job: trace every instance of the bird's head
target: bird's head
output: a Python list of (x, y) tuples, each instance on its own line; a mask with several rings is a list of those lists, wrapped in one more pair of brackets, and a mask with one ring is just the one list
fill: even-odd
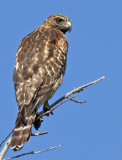
[(51, 15), (45, 22), (48, 26), (50, 26), (54, 28), (56, 28), (60, 30), (64, 33), (66, 33), (68, 30), (70, 32), (72, 27), (72, 23), (70, 19), (67, 17), (63, 15), (59, 14), (53, 14), (55, 15)]

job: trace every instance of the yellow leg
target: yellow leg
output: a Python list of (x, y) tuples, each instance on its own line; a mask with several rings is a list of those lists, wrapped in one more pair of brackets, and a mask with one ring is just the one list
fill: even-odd
[[(50, 109), (48, 101), (45, 101), (43, 108), (44, 113), (45, 112), (50, 110)], [(53, 116), (53, 112), (49, 112), (52, 114)], [(46, 115), (49, 116), (49, 114)]]

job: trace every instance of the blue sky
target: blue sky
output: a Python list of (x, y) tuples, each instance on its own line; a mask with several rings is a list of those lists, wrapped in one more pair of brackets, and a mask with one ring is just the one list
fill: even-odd
[(76, 100), (87, 100), (87, 103), (81, 105), (73, 102), (67, 102), (54, 111), (54, 116), (47, 117), (46, 116), (39, 132), (48, 130), (50, 132), (46, 135), (35, 137), (31, 137), (30, 142), (27, 143), (22, 150), (15, 154), (10, 148), (5, 157), (9, 157), (33, 150), (37, 151), (61, 144), (62, 147), (45, 153), (19, 158), (22, 160), (38, 159), (47, 160), (63, 160), (75, 160), (122, 160), (122, 90), (122, 61), (122, 0), (77, 0), (73, 1), (65, 0), (60, 1), (54, 0), (20, 0), (5, 0), (0, 2), (0, 71), (1, 75), (0, 82), (0, 95), (1, 99), (0, 104), (0, 129), (1, 127), (0, 141), (2, 141), (9, 132), (13, 129), (17, 114), (17, 105), (14, 90), (14, 85), (12, 79), (13, 70), (15, 65), (16, 52), (19, 44), (22, 38), (32, 31), (46, 19), (50, 14), (59, 13), (68, 16), (72, 21), (72, 32), (66, 34), (69, 44), (67, 68), (63, 83), (54, 96), (50, 101), (50, 104), (63, 95), (74, 88), (89, 82), (105, 75), (106, 77), (103, 81), (87, 88), (81, 93), (77, 94)]

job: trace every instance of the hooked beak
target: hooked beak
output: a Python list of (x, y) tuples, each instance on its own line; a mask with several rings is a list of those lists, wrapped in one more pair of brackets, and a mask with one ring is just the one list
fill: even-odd
[(69, 21), (68, 20), (66, 25), (69, 31), (70, 33), (72, 28), (72, 23)]

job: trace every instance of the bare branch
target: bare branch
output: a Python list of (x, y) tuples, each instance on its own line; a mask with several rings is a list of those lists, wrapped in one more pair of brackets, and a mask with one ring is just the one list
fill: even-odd
[(37, 136), (41, 135), (46, 134), (49, 132), (47, 131), (43, 132), (39, 132), (34, 134), (31, 134), (31, 136)]
[[(73, 90), (69, 92), (65, 95), (60, 98), (55, 102), (51, 105), (49, 106), (50, 108), (50, 110), (46, 112), (43, 111), (39, 112), (39, 114), (38, 119), (39, 119), (45, 115), (50, 113), (51, 112), (59, 106), (65, 102), (69, 100), (65, 100), (63, 99), (69, 98), (70, 95), (81, 92), (82, 90), (83, 92), (83, 89), (91, 85), (99, 82), (99, 81), (104, 79), (105, 77), (104, 76), (96, 80), (84, 85), (74, 89)], [(84, 101), (83, 103), (85, 103)], [(51, 109), (52, 108), (54, 109)]]
[(14, 129), (13, 129), (5, 139), (1, 142), (0, 147), (2, 146), (2, 145), (11, 134), (12, 133)]
[(23, 156), (31, 154), (36, 154), (48, 151), (54, 149), (59, 148), (57, 147), (61, 147), (61, 145), (57, 145), (59, 146), (51, 147), (51, 148), (40, 151), (34, 152), (36, 151), (33, 151), (19, 155), (5, 159), (3, 160), (8, 160), (21, 157), (22, 156)]
[[(68, 96), (71, 96), (73, 94), (78, 93), (82, 91), (83, 91), (83, 89), (91, 85), (96, 83), (105, 78), (106, 77), (102, 77), (98, 79), (89, 83), (74, 89), (66, 94), (66, 95), (63, 96), (51, 105), (50, 106), (50, 110), (45, 112), (43, 111), (40, 112), (38, 117), (37, 118), (39, 119), (46, 115), (50, 113), (59, 106), (64, 103), (70, 100), (75, 102), (78, 103), (84, 103), (87, 101), (78, 101), (72, 98), (76, 97), (75, 96), (71, 97)], [(41, 151), (36, 152), (32, 151), (27, 153), (24, 153), (24, 154), (9, 158), (3, 160), (10, 160), (8, 159), (18, 158), (18, 157), (30, 154), (34, 154), (43, 152), (54, 149), (59, 147), (61, 146), (57, 146), (55, 147), (54, 147)], [(2, 160), (10, 145), (11, 138), (9, 138), (9, 139), (6, 143), (3, 149), (0, 154), (0, 160)], [(49, 132), (47, 131), (41, 133), (39, 132), (31, 135), (33, 136), (37, 136), (41, 135), (46, 134)], [(1, 146), (10, 135), (13, 131), (13, 129), (8, 136), (4, 139), (0, 145)], [(67, 100), (64, 100), (65, 99)]]
[(83, 104), (81, 103), (86, 103), (86, 101), (78, 101), (72, 98), (68, 97), (68, 99), (77, 103)]
[[(0, 154), (0, 160), (2, 160), (4, 156), (9, 148), (11, 140), (11, 138), (9, 138), (9, 139), (6, 143), (3, 149)], [(31, 134), (31, 136), (37, 136), (41, 135), (46, 134), (49, 132), (47, 131), (43, 132), (39, 132), (34, 134)], [(12, 129), (12, 131), (11, 134), (13, 131)], [(7, 138), (6, 137), (6, 139), (7, 139)], [(4, 139), (4, 141), (5, 141), (5, 140)]]
[(2, 160), (4, 156), (9, 148), (11, 140), (11, 138), (9, 138), (9, 139), (6, 143), (3, 149), (0, 154), (0, 160)]
[(99, 81), (104, 79), (105, 77), (104, 76), (96, 80), (84, 85), (73, 90), (67, 93), (64, 97), (66, 98), (70, 96), (71, 94), (80, 93), (78, 92), (83, 91), (83, 89), (91, 85), (99, 82)]
[[(39, 119), (45, 115), (49, 114), (50, 113), (59, 106), (65, 102), (69, 101), (69, 99), (67, 99), (58, 104), (54, 107), (48, 111), (44, 112), (45, 111), (41, 111), (39, 114), (39, 118), (38, 116)], [(72, 99), (74, 97), (73, 95)]]

